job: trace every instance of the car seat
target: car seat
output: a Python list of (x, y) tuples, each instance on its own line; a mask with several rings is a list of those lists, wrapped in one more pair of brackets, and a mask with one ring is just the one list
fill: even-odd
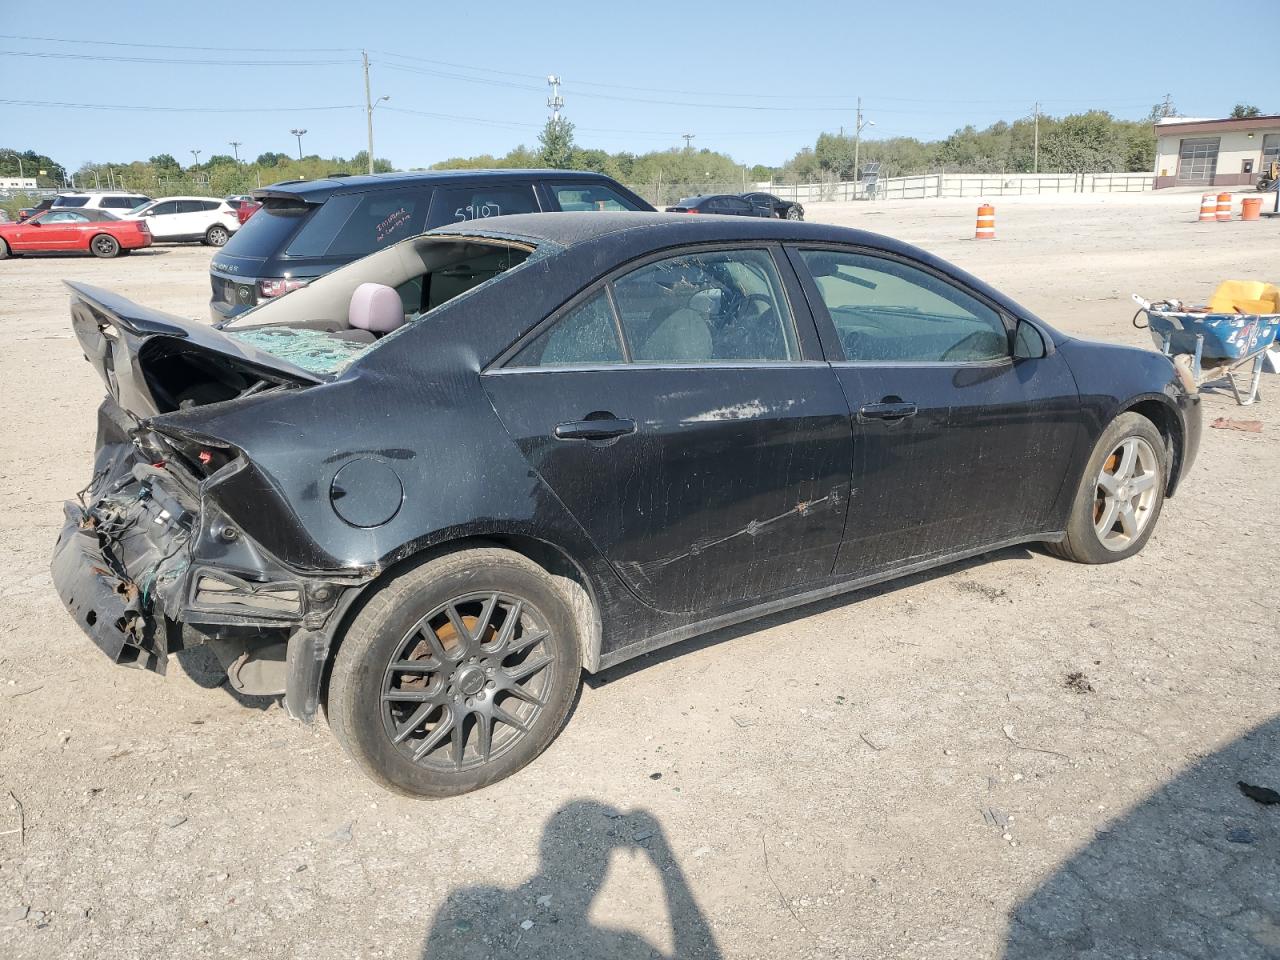
[(405, 319), (402, 301), (395, 289), (384, 284), (368, 282), (359, 285), (353, 294), (349, 305), (348, 318), (349, 329), (338, 331), (332, 335), (340, 339), (370, 343), (404, 325)]

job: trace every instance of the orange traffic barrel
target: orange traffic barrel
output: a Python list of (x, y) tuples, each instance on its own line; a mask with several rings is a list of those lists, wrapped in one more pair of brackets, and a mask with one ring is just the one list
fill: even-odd
[(977, 210), (976, 228), (974, 239), (995, 239), (995, 210), (993, 206), (983, 203)]
[(1216, 212), (1216, 220), (1219, 222), (1229, 222), (1232, 218), (1232, 198), (1230, 193), (1221, 193), (1217, 195)]
[(1203, 194), (1200, 207), (1199, 222), (1211, 222), (1216, 220), (1216, 195), (1210, 193), (1208, 194)]
[(1242, 208), (1241, 219), (1247, 221), (1259, 220), (1261, 213), (1262, 198), (1258, 197), (1242, 199)]

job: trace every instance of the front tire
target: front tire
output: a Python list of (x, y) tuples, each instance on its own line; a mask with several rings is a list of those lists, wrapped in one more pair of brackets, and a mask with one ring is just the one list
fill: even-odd
[(224, 227), (219, 225), (215, 225), (208, 228), (205, 235), (204, 244), (215, 247), (222, 247), (228, 242), (230, 235), (229, 231)]
[(94, 256), (101, 258), (113, 258), (119, 255), (121, 249), (118, 241), (113, 237), (107, 234), (99, 234), (90, 240), (90, 250)]
[(10, 255), (10, 249), (7, 243), (0, 237), (0, 260), (8, 259)]
[(559, 733), (577, 693), (582, 667), (577, 622), (567, 597), (547, 573), (523, 556), (497, 548), (476, 548), (435, 558), (406, 569), (375, 594), (351, 623), (335, 659), (328, 687), (327, 714), (336, 737), (368, 777), (390, 789), (413, 796), (444, 798), (472, 791), (510, 776), (536, 758)]
[(1120, 414), (1102, 433), (1087, 464), (1073, 503), (1064, 541), (1046, 546), (1055, 555), (1078, 562), (1092, 564), (1109, 563), (1128, 558), (1141, 551), (1153, 532), (1163, 505), (1169, 471), (1167, 450), (1162, 436), (1149, 419), (1133, 412)]

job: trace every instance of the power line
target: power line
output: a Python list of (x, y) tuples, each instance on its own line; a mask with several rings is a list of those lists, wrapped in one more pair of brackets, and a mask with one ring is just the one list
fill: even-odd
[(0, 99), (0, 104), (10, 106), (50, 108), (85, 109), (120, 111), (219, 113), (284, 113), (357, 109), (359, 104), (319, 106), (243, 108), (155, 106), (83, 103), (11, 99)]
[(212, 51), (220, 51), (244, 53), (251, 52), (266, 52), (281, 53), (356, 52), (354, 48), (286, 48), (233, 46), (202, 46), (146, 43), (100, 40), (81, 40), (58, 37), (44, 37), (0, 34), (0, 39), (60, 43), (79, 45), (96, 45), (156, 49)]
[(192, 60), (188, 58), (168, 58), (129, 56), (113, 56), (93, 54), (59, 53), (55, 52), (0, 50), (0, 56), (46, 59), (88, 61), (220, 66), (314, 66), (348, 64), (358, 61), (343, 59), (296, 60), (233, 60), (221, 58), (214, 60)]

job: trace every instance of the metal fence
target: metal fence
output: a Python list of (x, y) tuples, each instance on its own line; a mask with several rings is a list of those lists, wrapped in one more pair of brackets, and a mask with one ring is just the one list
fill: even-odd
[(871, 184), (865, 181), (831, 181), (795, 184), (774, 183), (751, 185), (785, 199), (803, 203), (856, 200), (985, 197), (1035, 194), (1140, 192), (1154, 189), (1154, 174), (1140, 173), (994, 174), (956, 174), (939, 173), (886, 178)]

